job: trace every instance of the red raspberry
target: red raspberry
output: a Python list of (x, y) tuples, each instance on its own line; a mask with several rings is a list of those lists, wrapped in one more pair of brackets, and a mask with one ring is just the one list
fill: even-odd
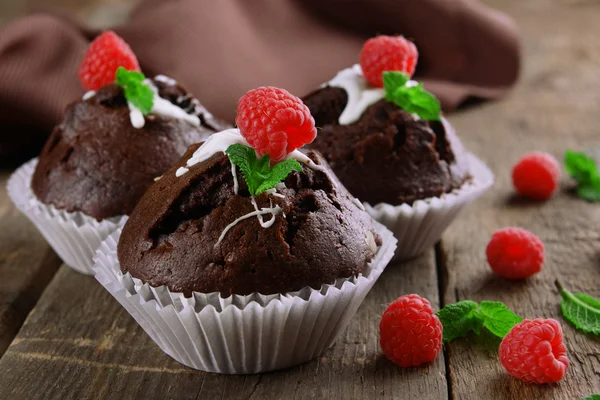
[(408, 294), (400, 297), (390, 304), (382, 316), (380, 323), (380, 345), (386, 357), (396, 364), (402, 367), (416, 366), (434, 360), (442, 348), (442, 324), (432, 309), (429, 301), (415, 294)]
[(370, 84), (376, 87), (383, 87), (382, 73), (386, 71), (397, 71), (407, 73), (411, 78), (414, 73), (418, 58), (418, 52), (416, 47), (413, 43), (401, 36), (377, 36), (366, 41), (364, 44), (360, 54), (360, 63), (364, 76)]
[(537, 236), (530, 232), (520, 228), (512, 227), (509, 227), (496, 231), (493, 235), (486, 249), (487, 260), (493, 271), (503, 277), (510, 279), (522, 279), (527, 278), (540, 271), (544, 261), (544, 244)]
[(569, 363), (562, 335), (561, 325), (555, 319), (543, 319), (539, 318), (534, 320), (525, 320), (514, 326), (501, 342), (499, 349), (500, 361), (509, 374), (526, 382), (531, 382), (539, 384), (557, 382), (565, 376)]
[(121, 66), (130, 71), (141, 71), (136, 57), (127, 43), (112, 31), (106, 31), (96, 38), (89, 46), (79, 69), (78, 73), (82, 86), (88, 90), (96, 90), (114, 82), (117, 69)]
[(286, 90), (274, 87), (260, 87), (246, 93), (238, 102), (236, 122), (241, 134), (256, 151), (259, 156), (269, 154), (271, 161), (276, 162), (282, 159), (291, 152), (313, 141), (317, 133), (314, 120), (308, 108), (301, 99), (291, 94)]
[(518, 193), (523, 196), (538, 200), (545, 200), (551, 197), (557, 188), (560, 175), (559, 163), (552, 155), (542, 152), (533, 152), (524, 156), (513, 168), (512, 175), (513, 183)]

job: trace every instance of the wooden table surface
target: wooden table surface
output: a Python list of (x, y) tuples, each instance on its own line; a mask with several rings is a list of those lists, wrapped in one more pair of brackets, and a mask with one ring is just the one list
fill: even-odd
[[(558, 293), (552, 284), (557, 277), (571, 289), (600, 297), (600, 207), (572, 197), (570, 180), (563, 176), (561, 190), (552, 200), (541, 204), (520, 200), (513, 195), (510, 179), (510, 166), (526, 151), (543, 149), (561, 158), (566, 148), (584, 149), (600, 147), (598, 116), (600, 98), (600, 2), (592, 0), (543, 1), (539, 0), (494, 0), (488, 2), (512, 15), (522, 27), (524, 59), (522, 77), (516, 89), (503, 101), (481, 105), (456, 114), (450, 118), (469, 149), (481, 157), (496, 174), (497, 184), (471, 207), (446, 232), (440, 245), (410, 263), (389, 266), (364, 302), (348, 329), (325, 355), (300, 367), (261, 375), (223, 376), (195, 371), (177, 363), (159, 349), (118, 303), (91, 277), (81, 275), (64, 266), (25, 217), (14, 208), (3, 190), (0, 195), (0, 399), (118, 399), (141, 398), (210, 399), (322, 398), (473, 399), (576, 399), (600, 392), (600, 339), (578, 332), (560, 316)], [(414, 369), (400, 369), (383, 358), (378, 347), (378, 319), (388, 303), (405, 293), (417, 293), (429, 299), (436, 308), (460, 300), (501, 300), (524, 318), (553, 317), (562, 322), (571, 365), (565, 378), (559, 384), (539, 386), (521, 383), (504, 372), (497, 357), (497, 343), (489, 337), (471, 336), (449, 344), (432, 364)], [(537, 233), (546, 245), (547, 258), (543, 272), (525, 282), (509, 282), (493, 275), (485, 262), (484, 249), (493, 230), (515, 224)], [(4, 186), (10, 171), (0, 173), (0, 184)]]

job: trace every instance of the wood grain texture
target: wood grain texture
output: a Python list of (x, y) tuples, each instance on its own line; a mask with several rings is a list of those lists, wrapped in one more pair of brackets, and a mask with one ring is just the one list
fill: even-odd
[[(548, 151), (561, 160), (565, 149), (600, 148), (600, 140), (597, 115), (600, 102), (600, 73), (598, 69), (600, 58), (600, 42), (596, 39), (600, 33), (600, 3), (589, 1), (524, 2), (518, 1), (505, 2), (495, 1), (494, 5), (504, 9), (516, 18), (523, 32), (525, 60), (520, 84), (507, 100), (482, 106), (452, 117), (452, 122), (468, 147), (486, 161), (496, 175), (497, 184), (451, 227), (443, 239), (445, 278), (443, 296), (445, 304), (466, 299), (503, 301), (517, 313), (527, 318), (555, 318), (562, 324), (571, 365), (565, 378), (556, 385), (529, 385), (513, 379), (505, 373), (498, 360), (496, 348), (480, 338), (459, 340), (447, 346), (452, 396), (458, 399), (480, 399), (483, 392), (491, 399), (578, 399), (600, 391), (600, 339), (578, 332), (562, 318), (559, 307), (560, 297), (552, 282), (559, 277), (567, 287), (600, 297), (600, 206), (574, 198), (568, 177), (562, 176), (563, 186), (556, 197), (545, 203), (528, 202), (514, 197), (510, 175), (512, 165), (525, 152), (535, 150)], [(493, 231), (506, 226), (519, 226), (538, 234), (546, 245), (546, 262), (542, 272), (526, 282), (510, 282), (493, 275), (485, 261), (485, 247)]]
[(60, 260), (50, 248), (42, 237), (24, 215), (21, 214), (11, 202), (5, 189), (9, 173), (3, 170), (0, 174), (0, 338), (0, 356), (2, 355), (18, 331), (29, 312), (33, 307), (44, 289), (60, 265)]
[(438, 399), (448, 397), (443, 356), (424, 368), (399, 369), (380, 354), (378, 340), (378, 324), (380, 316), (387, 304), (402, 294), (417, 292), (429, 298), (437, 308), (438, 290), (434, 256), (431, 250), (426, 256), (405, 265), (388, 267), (366, 299), (348, 329), (327, 353), (318, 359), (298, 367), (261, 375), (229, 376), (203, 373), (182, 366), (161, 351), (124, 310), (94, 279), (62, 267), (0, 362), (0, 398), (55, 399), (121, 399), (126, 398), (223, 399), (295, 399), (318, 398), (345, 399), (358, 398), (405, 399)]

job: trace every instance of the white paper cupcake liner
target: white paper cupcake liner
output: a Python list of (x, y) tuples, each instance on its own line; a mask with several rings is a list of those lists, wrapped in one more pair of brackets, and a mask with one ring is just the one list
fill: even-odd
[(404, 204), (398, 206), (382, 203), (372, 206), (367, 203), (363, 203), (367, 212), (377, 221), (381, 223), (391, 230), (398, 241), (398, 246), (393, 260), (408, 260), (419, 255), (439, 241), (443, 233), (463, 208), (485, 192), (494, 182), (494, 175), (483, 162), (469, 152), (468, 157), (470, 172), (473, 178), (458, 189), (438, 197), (415, 201), (412, 205)]
[(165, 353), (184, 365), (204, 371), (231, 374), (246, 374), (264, 372), (288, 367), (308, 361), (320, 355), (332, 345), (338, 336), (347, 326), (361, 303), (392, 257), (397, 243), (391, 232), (380, 224), (374, 223), (383, 241), (374, 259), (358, 277), (339, 279), (333, 284), (325, 284), (320, 289), (304, 288), (298, 292), (270, 295), (255, 293), (246, 296), (234, 295), (224, 298), (218, 293), (194, 293), (190, 299), (179, 293), (172, 293), (165, 287), (151, 287), (130, 275), (121, 273), (116, 251), (121, 228), (114, 232), (104, 241), (96, 253), (94, 269), (98, 281), (115, 297)]
[(44, 204), (36, 197), (31, 188), (31, 180), (38, 160), (36, 158), (20, 166), (11, 176), (7, 185), (7, 190), (10, 197), (19, 210), (25, 214), (33, 223), (53, 249), (68, 266), (79, 272), (86, 274), (92, 274), (93, 257), (96, 250), (107, 236), (116, 229), (123, 226), (128, 216), (122, 216), (98, 221), (94, 218), (79, 212), (68, 212), (57, 209), (53, 206)]

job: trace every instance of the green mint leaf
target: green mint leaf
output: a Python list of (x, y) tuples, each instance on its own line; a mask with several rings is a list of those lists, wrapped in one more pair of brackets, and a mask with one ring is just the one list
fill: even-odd
[(411, 78), (406, 73), (394, 71), (386, 71), (388, 72), (383, 72), (382, 76), (384, 85), (385, 93), (385, 97), (388, 102), (393, 102), (393, 95), (396, 89), (400, 87), (404, 87)]
[(136, 71), (129, 71), (123, 67), (118, 67), (115, 77), (115, 83), (121, 87), (129, 85), (129, 84), (142, 83), (145, 78), (144, 74), (140, 72)]
[(594, 298), (584, 293), (572, 293), (564, 288), (559, 281), (554, 281), (562, 297), (560, 305), (563, 316), (579, 330), (585, 333), (590, 333), (596, 335), (600, 335), (600, 300)]
[(500, 338), (503, 338), (516, 324), (520, 323), (523, 319), (507, 308), (503, 303), (494, 301), (482, 301), (480, 304), (480, 312), (483, 318), (483, 324), (489, 331)]
[(587, 201), (592, 202), (600, 202), (600, 177), (595, 160), (591, 157), (584, 153), (566, 150), (564, 160), (565, 168), (570, 176), (578, 183), (576, 192), (578, 196)]
[(291, 172), (295, 171), (299, 172), (302, 171), (302, 167), (299, 162), (293, 159), (287, 159), (273, 166), (273, 167), (269, 172), (265, 179), (256, 191), (256, 194), (259, 194), (266, 190), (270, 189), (285, 179)]
[(232, 163), (239, 167), (247, 184), (250, 194), (254, 196), (274, 187), (288, 176), (293, 171), (302, 171), (301, 165), (295, 160), (291, 159), (283, 161), (274, 165), (272, 169), (270, 166), (270, 158), (267, 154), (257, 160), (255, 149), (239, 144), (232, 144), (225, 151)]
[(600, 394), (593, 394), (585, 398), (579, 399), (582, 400), (600, 400)]
[(448, 342), (460, 337), (465, 336), (469, 331), (474, 331), (479, 335), (483, 323), (483, 319), (477, 310), (478, 306), (476, 302), (466, 300), (451, 304), (446, 306), (436, 313), (443, 326), (443, 341)]
[(579, 197), (587, 201), (592, 202), (600, 202), (600, 178), (590, 183), (582, 183), (578, 184), (576, 192)]
[(570, 150), (566, 150), (564, 160), (565, 168), (569, 175), (580, 184), (590, 183), (598, 179), (598, 175), (597, 166), (595, 160), (586, 154), (581, 152), (577, 152)]
[(254, 195), (259, 184), (260, 178), (255, 177), (255, 172), (257, 160), (255, 151), (250, 147), (239, 144), (232, 144), (225, 151), (231, 162), (239, 167), (244, 177), (250, 193)]
[(145, 115), (149, 114), (152, 110), (153, 104), (154, 93), (150, 87), (143, 83), (145, 77), (143, 73), (135, 71), (129, 71), (122, 67), (119, 67), (116, 72), (115, 80), (116, 84), (123, 88), (125, 98)]
[(423, 120), (430, 121), (440, 121), (441, 108), (440, 103), (434, 95), (424, 90), (422, 82), (416, 86), (406, 87), (406, 86), (397, 88), (394, 92), (392, 102), (407, 111), (419, 115)]
[(406, 86), (409, 81), (409, 76), (400, 72), (383, 72), (383, 78), (386, 100), (395, 104), (406, 111), (419, 115), (421, 119), (429, 121), (439, 121), (441, 117), (441, 107), (439, 102), (435, 96), (424, 89), (422, 83), (415, 86)]

